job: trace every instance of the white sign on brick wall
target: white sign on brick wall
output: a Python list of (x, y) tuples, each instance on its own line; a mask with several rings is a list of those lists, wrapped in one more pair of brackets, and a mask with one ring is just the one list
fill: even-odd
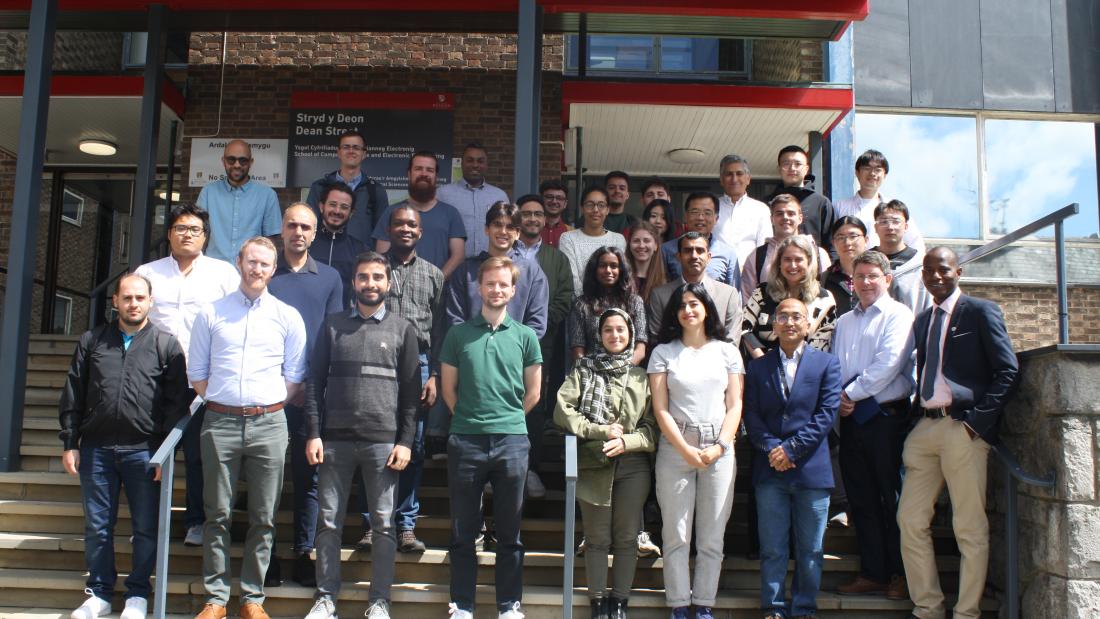
[[(286, 179), (288, 144), (288, 139), (268, 139), (266, 140), (247, 140), (252, 148), (253, 163), (250, 172), (251, 178), (274, 188), (286, 188)], [(201, 187), (225, 177), (225, 170), (221, 158), (225, 147), (229, 139), (214, 139), (192, 138), (189, 169), (188, 185), (192, 187)]]

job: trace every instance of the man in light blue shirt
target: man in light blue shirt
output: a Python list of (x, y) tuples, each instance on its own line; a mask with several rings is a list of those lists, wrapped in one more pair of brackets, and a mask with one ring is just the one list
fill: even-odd
[(465, 247), (466, 258), (477, 256), (489, 249), (489, 240), (484, 228), (485, 216), (491, 206), (497, 202), (508, 202), (508, 197), (503, 190), (485, 181), (485, 175), (487, 168), (487, 151), (478, 143), (474, 142), (466, 145), (461, 159), (462, 179), (440, 187), (437, 194), (438, 199), (455, 207), (459, 212), (468, 236)]
[(253, 161), (251, 147), (247, 142), (238, 139), (230, 141), (225, 147), (222, 158), (225, 174), (224, 178), (203, 187), (195, 203), (210, 214), (210, 239), (205, 255), (233, 263), (237, 259), (238, 251), (246, 239), (256, 236), (274, 237), (281, 231), (281, 214), (276, 194), (271, 188), (250, 178), (249, 173)]
[(249, 525), (240, 573), (241, 616), (250, 619), (265, 619), (263, 582), (270, 563), (275, 533), (275, 512), (281, 490), (288, 437), (284, 407), (288, 403), (300, 406), (303, 400), (302, 384), (306, 373), (306, 328), (298, 311), (274, 297), (266, 288), (276, 268), (277, 254), (274, 244), (265, 237), (253, 237), (243, 244), (236, 264), (241, 274), (240, 288), (222, 299), (202, 307), (195, 320), (190, 339), (188, 377), (197, 393), (205, 399), (207, 410), (201, 433), (205, 509), (203, 573), (207, 599), (200, 618), (223, 619), (230, 592), (229, 551), (231, 516), (236, 484), (244, 470), (249, 486)]
[(841, 595), (886, 594), (889, 599), (908, 600), (900, 547), (900, 534), (896, 517), (901, 485), (902, 448), (907, 428), (911, 394), (915, 383), (913, 369), (913, 314), (909, 308), (891, 298), (888, 292), (892, 279), (890, 263), (886, 256), (876, 251), (866, 251), (853, 261), (853, 284), (860, 303), (837, 321), (831, 350), (839, 357), (844, 386), (840, 406), (840, 466), (861, 556), (861, 570), (853, 582), (837, 587)]
[[(686, 230), (700, 232), (708, 241), (710, 258), (706, 268), (706, 274), (718, 282), (740, 289), (740, 267), (736, 250), (722, 242), (713, 232), (718, 219), (719, 207), (719, 200), (714, 194), (707, 192), (692, 192), (685, 200), (684, 209)], [(674, 280), (682, 275), (681, 265), (678, 256), (679, 252), (678, 239), (673, 239), (662, 244), (661, 249), (669, 281)]]

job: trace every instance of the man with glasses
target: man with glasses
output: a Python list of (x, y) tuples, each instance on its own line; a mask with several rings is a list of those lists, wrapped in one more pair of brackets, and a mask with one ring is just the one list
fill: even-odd
[[(782, 241), (797, 233), (803, 219), (801, 206), (795, 197), (789, 194), (780, 194), (770, 201), (770, 217), (773, 234), (761, 245), (748, 255), (741, 272), (741, 292), (743, 303), (747, 303), (755, 290), (761, 282), (767, 281), (767, 275), (774, 259), (776, 249)], [(827, 252), (819, 247), (818, 252), (819, 273), (823, 273), (832, 265)]]
[(778, 166), (782, 184), (765, 200), (769, 201), (777, 195), (784, 193), (792, 194), (802, 206), (803, 222), (800, 228), (800, 232), (811, 235), (819, 247), (826, 249), (831, 257), (835, 255), (831, 242), (830, 232), (837, 217), (836, 212), (830, 200), (823, 195), (813, 190), (812, 186), (805, 186), (807, 179), (811, 178), (808, 155), (805, 150), (796, 145), (790, 145), (781, 149), (778, 156)]
[(729, 153), (720, 162), (720, 183), (724, 194), (720, 197), (719, 214), (715, 227), (715, 234), (719, 240), (736, 250), (739, 264), (745, 264), (753, 250), (765, 243), (772, 230), (769, 220), (768, 205), (749, 196), (748, 191), (752, 178), (748, 161), (739, 155)]
[(348, 186), (352, 191), (352, 209), (346, 227), (347, 233), (364, 243), (369, 243), (374, 225), (389, 204), (385, 187), (365, 174), (362, 167), (366, 154), (365, 138), (357, 131), (349, 130), (339, 136), (337, 151), (340, 168), (312, 183), (306, 201), (315, 211), (319, 220), (324, 221), (322, 212), (324, 203), (323, 190), (328, 184), (338, 181)]
[[(134, 273), (148, 279), (152, 284), (154, 301), (148, 316), (153, 325), (177, 337), (185, 357), (188, 353), (192, 326), (201, 307), (218, 300), (235, 291), (240, 283), (240, 276), (232, 264), (204, 255), (203, 251), (209, 240), (209, 213), (191, 204), (182, 204), (173, 208), (168, 217), (168, 239), (170, 252), (168, 256), (139, 266)], [(199, 436), (205, 413), (205, 404), (196, 411), (181, 440), (184, 457), (186, 486), (184, 523), (186, 532), (184, 542), (188, 546), (201, 546), (205, 518), (203, 508), (203, 471)], [(188, 402), (194, 399), (195, 393), (190, 389)]]
[(348, 225), (356, 211), (354, 190), (340, 180), (326, 181), (319, 190), (320, 214), (319, 225), (309, 251), (311, 258), (335, 269), (339, 273), (342, 284), (342, 307), (349, 308), (353, 297), (353, 278), (359, 254), (367, 250), (366, 244), (359, 238), (348, 232)]
[(465, 258), (474, 257), (488, 250), (491, 243), (484, 233), (482, 227), (486, 213), (491, 206), (498, 202), (507, 202), (508, 198), (503, 190), (487, 182), (485, 178), (488, 167), (488, 158), (486, 149), (480, 143), (472, 142), (465, 146), (461, 160), (462, 179), (454, 181), (439, 188), (438, 193), (439, 200), (452, 205), (459, 211), (468, 236), (465, 247)]
[[(887, 202), (881, 192), (881, 187), (889, 172), (889, 164), (884, 154), (877, 150), (869, 149), (858, 157), (855, 164), (855, 175), (860, 188), (853, 196), (833, 203), (838, 217), (851, 216), (860, 218), (868, 228), (872, 228), (875, 221), (874, 211), (881, 204)], [(923, 256), (925, 245), (923, 237), (914, 222), (909, 222), (908, 228), (905, 232), (903, 239), (906, 245), (917, 248)], [(875, 246), (880, 242), (874, 230), (870, 231), (869, 246)]]
[(575, 229), (570, 225), (564, 222), (564, 215), (567, 211), (568, 205), (567, 189), (565, 184), (558, 179), (552, 179), (543, 182), (539, 188), (544, 207), (544, 227), (540, 234), (543, 242), (552, 248), (558, 248), (560, 238), (563, 233)]
[(886, 255), (890, 262), (891, 268), (896, 272), (889, 290), (891, 296), (908, 307), (916, 314), (931, 306), (931, 298), (921, 279), (920, 270), (924, 255), (924, 251), (907, 245), (904, 241), (909, 225), (909, 211), (906, 205), (898, 199), (874, 207), (874, 227), (880, 242), (878, 246), (871, 248)]
[(849, 518), (855, 526), (860, 555), (860, 570), (855, 580), (836, 589), (842, 595), (885, 594), (888, 599), (903, 600), (908, 598), (900, 547), (900, 537), (897, 519), (901, 483), (902, 448), (909, 423), (910, 398), (913, 390), (913, 313), (905, 306), (891, 298), (888, 292), (892, 278), (890, 263), (884, 255), (875, 251), (868, 251), (855, 258), (853, 280), (859, 304), (838, 319), (831, 350), (840, 360), (843, 387), (840, 403), (840, 466), (849, 505)]
[(255, 236), (275, 237), (279, 234), (281, 227), (281, 212), (276, 194), (270, 187), (251, 179), (249, 174), (253, 159), (250, 145), (245, 140), (233, 139), (225, 146), (222, 158), (225, 174), (224, 178), (204, 186), (195, 203), (210, 214), (210, 234), (208, 256), (234, 264), (239, 250), (245, 240)]
[[(713, 231), (718, 219), (719, 207), (719, 200), (715, 195), (708, 192), (692, 192), (685, 201), (684, 209), (686, 230), (700, 233), (708, 242), (710, 258), (706, 268), (706, 274), (717, 281), (731, 286), (736, 289), (740, 289), (740, 267), (736, 250), (719, 240)], [(681, 264), (678, 258), (679, 248), (677, 239), (673, 239), (661, 245), (662, 254), (669, 280), (682, 276)]]

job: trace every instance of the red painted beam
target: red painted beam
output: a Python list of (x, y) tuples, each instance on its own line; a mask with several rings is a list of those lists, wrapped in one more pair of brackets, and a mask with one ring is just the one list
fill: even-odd
[[(51, 78), (50, 89), (51, 96), (64, 97), (134, 97), (141, 98), (143, 94), (143, 78), (139, 76), (88, 76), (56, 75)], [(165, 79), (162, 92), (162, 102), (175, 112), (178, 117), (183, 118), (185, 109), (184, 96), (169, 80)], [(22, 75), (0, 75), (0, 97), (22, 96), (24, 79)]]
[(454, 110), (454, 95), (449, 93), (391, 92), (294, 92), (291, 96), (291, 108), (336, 109), (393, 109), (416, 110)]

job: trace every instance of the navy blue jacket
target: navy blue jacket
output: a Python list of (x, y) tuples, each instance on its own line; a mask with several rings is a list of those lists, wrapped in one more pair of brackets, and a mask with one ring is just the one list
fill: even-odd
[[(549, 286), (545, 275), (537, 262), (520, 257), (513, 251), (509, 256), (520, 271), (515, 294), (507, 307), (507, 312), (512, 319), (531, 328), (540, 339), (547, 333)], [(477, 278), (481, 263), (489, 257), (486, 251), (479, 255), (467, 258), (455, 270), (445, 284), (443, 293), (447, 328), (452, 327), (472, 319), (481, 309), (481, 300)]]
[[(960, 294), (948, 324), (942, 361), (943, 373), (952, 393), (951, 415), (954, 419), (965, 422), (984, 440), (992, 445), (999, 443), (999, 424), (1004, 405), (1016, 382), (1019, 371), (1018, 362), (1005, 326), (1001, 309), (992, 302)], [(914, 328), (917, 352), (918, 391), (922, 383), (928, 336), (933, 307), (929, 307), (917, 316)]]
[[(749, 364), (746, 373), (744, 396), (744, 420), (753, 449), (753, 482), (755, 486), (765, 479), (778, 478), (801, 488), (830, 489), (834, 483), (826, 438), (837, 416), (842, 386), (841, 369), (837, 357), (806, 345), (788, 398), (784, 393), (779, 346)], [(769, 465), (768, 453), (781, 444), (796, 468), (779, 473)]]

